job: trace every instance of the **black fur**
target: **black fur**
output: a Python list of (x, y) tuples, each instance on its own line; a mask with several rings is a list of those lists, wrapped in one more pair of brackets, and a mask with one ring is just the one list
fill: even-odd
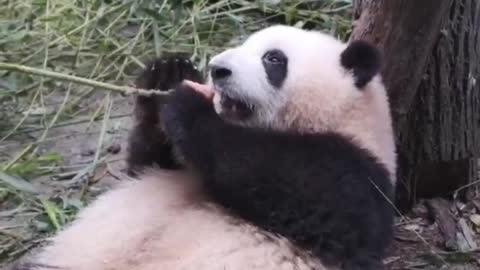
[(267, 52), (262, 58), (262, 63), (266, 73), (268, 81), (276, 88), (281, 88), (287, 76), (288, 70), (288, 59), (286, 55), (280, 50), (275, 49)]
[[(164, 99), (157, 96), (146, 97), (139, 95), (136, 99), (135, 114), (135, 125), (130, 135), (129, 140), (127, 156), (127, 170), (130, 175), (134, 175), (146, 167), (157, 166), (167, 169), (176, 169), (181, 166), (173, 157), (171, 144), (167, 140), (160, 126), (160, 116), (159, 111)], [(203, 81), (200, 72), (196, 70), (188, 58), (178, 55), (173, 55), (150, 62), (136, 81), (136, 86), (143, 89), (154, 89), (167, 90), (175, 87), (182, 81), (186, 79), (198, 82)]]
[(346, 70), (351, 70), (355, 79), (355, 85), (359, 88), (363, 88), (366, 84), (370, 82), (373, 77), (380, 72), (381, 66), (381, 55), (378, 49), (366, 42), (361, 40), (352, 41), (349, 45), (343, 52), (341, 55), (341, 64)]
[(348, 139), (336, 134), (304, 135), (241, 127), (227, 124), (214, 112), (212, 104), (185, 86), (178, 87), (172, 98), (161, 110), (165, 132), (173, 144), (187, 161), (203, 175), (206, 187), (216, 201), (244, 219), (266, 230), (282, 235), (319, 256), (326, 262), (342, 262), (345, 270), (370, 269), (383, 269), (381, 259), (392, 235), (393, 211), (383, 194), (392, 200), (392, 187), (386, 169), (365, 151), (357, 147)]
[[(178, 87), (172, 99), (162, 108), (155, 102), (145, 102), (137, 105), (153, 104), (147, 111), (155, 121), (145, 121), (143, 127), (144, 137), (133, 135), (136, 149), (149, 149), (146, 156), (139, 151), (130, 152), (141, 156), (130, 155), (130, 163), (136, 158), (145, 158), (138, 162), (145, 166), (153, 162), (164, 168), (168, 167), (162, 160), (173, 160), (171, 149), (159, 127), (158, 113), (161, 109), (162, 121), (168, 138), (188, 161), (203, 174), (206, 186), (214, 199), (219, 203), (250, 222), (267, 230), (287, 237), (301, 246), (310, 250), (328, 263), (342, 262), (344, 270), (371, 269), (383, 269), (381, 261), (385, 247), (391, 238), (393, 217), (392, 209), (377, 187), (391, 200), (392, 188), (385, 168), (366, 152), (358, 148), (347, 139), (335, 134), (304, 135), (238, 127), (226, 123), (215, 114), (212, 105), (183, 85)], [(147, 69), (141, 77), (151, 85), (158, 85), (154, 78), (160, 78)], [(146, 140), (141, 140), (153, 130), (160, 134)], [(179, 84), (167, 77), (160, 77), (165, 84)], [(164, 148), (154, 144), (159, 137)]]

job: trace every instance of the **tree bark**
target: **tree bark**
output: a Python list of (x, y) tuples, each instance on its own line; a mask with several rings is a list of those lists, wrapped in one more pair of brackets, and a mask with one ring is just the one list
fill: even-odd
[(354, 14), (355, 26), (351, 39), (364, 39), (376, 44), (384, 53), (384, 67), (382, 72), (391, 102), (399, 157), (397, 204), (407, 210), (416, 197), (445, 195), (463, 185), (476, 179), (477, 171), (477, 163), (472, 159), (480, 153), (480, 84), (476, 82), (480, 77), (480, 0), (421, 0), (354, 0)]

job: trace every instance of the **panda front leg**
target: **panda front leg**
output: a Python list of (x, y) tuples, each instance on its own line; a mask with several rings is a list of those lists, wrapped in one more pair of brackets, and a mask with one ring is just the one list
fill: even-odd
[[(368, 154), (352, 145), (348, 139), (331, 134), (299, 134), (240, 127), (225, 122), (215, 113), (212, 102), (200, 93), (184, 84), (176, 89), (171, 99), (161, 110), (165, 132), (176, 149), (190, 165), (200, 173), (205, 188), (214, 200), (240, 217), (265, 230), (283, 236), (332, 264), (342, 263), (342, 270), (381, 269), (384, 251), (392, 236), (393, 213), (391, 207), (381, 194), (391, 195), (392, 189), (385, 167), (374, 163)], [(381, 193), (369, 182), (374, 181)]]
[(213, 160), (214, 145), (210, 143), (213, 140), (212, 133), (218, 135), (223, 133), (222, 130), (228, 126), (215, 112), (211, 102), (204, 95), (194, 90), (186, 83), (180, 85), (175, 89), (173, 94), (168, 103), (163, 106), (161, 111), (163, 128), (176, 151), (185, 160), (201, 171), (204, 176), (212, 172)]
[[(156, 166), (166, 169), (176, 169), (180, 167), (179, 163), (175, 160), (172, 151), (172, 147), (161, 128), (161, 117), (159, 112), (164, 101), (157, 96), (137, 96), (135, 102), (135, 118), (134, 127), (130, 133), (129, 137), (127, 153), (127, 173), (132, 176), (135, 175), (143, 169), (147, 167)], [(202, 79), (201, 73), (194, 66), (188, 58), (176, 54), (170, 56), (156, 59), (147, 64), (145, 68), (136, 81), (136, 87), (149, 90), (151, 89), (166, 90), (174, 88), (185, 79), (201, 83)]]

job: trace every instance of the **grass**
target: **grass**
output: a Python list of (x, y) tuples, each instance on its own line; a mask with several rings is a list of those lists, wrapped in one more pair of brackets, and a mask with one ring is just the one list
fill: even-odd
[[(200, 69), (204, 68), (211, 55), (238, 43), (250, 33), (273, 23), (281, 23), (324, 30), (346, 39), (350, 32), (350, 1), (343, 0), (303, 1), (269, 1), (277, 4), (266, 4), (262, 1), (224, 0), (187, 0), (181, 1), (121, 0), (0, 0), (0, 62), (17, 64), (84, 78), (97, 82), (129, 86), (135, 74), (149, 58), (172, 52), (188, 53)], [(114, 93), (97, 91), (92, 85), (82, 85), (47, 77), (39, 77), (26, 73), (0, 70), (0, 268), (42, 242), (45, 237), (61, 228), (71, 220), (79, 210), (102, 190), (95, 184), (107, 175), (114, 178), (120, 173), (111, 165), (122, 159), (111, 154), (109, 150), (115, 140), (122, 140), (128, 127), (125, 123), (131, 109), (123, 97)], [(82, 151), (92, 151), (84, 157)]]

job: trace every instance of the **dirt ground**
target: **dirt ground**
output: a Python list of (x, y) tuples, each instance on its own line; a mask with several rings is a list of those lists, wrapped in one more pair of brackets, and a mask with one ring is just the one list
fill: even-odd
[(403, 269), (444, 269), (461, 270), (480, 269), (480, 255), (478, 247), (480, 239), (478, 221), (480, 209), (480, 197), (477, 196), (465, 204), (442, 199), (426, 200), (418, 203), (412, 211), (402, 219), (401, 217), (397, 218), (394, 241), (389, 250), (385, 263), (390, 270)]

